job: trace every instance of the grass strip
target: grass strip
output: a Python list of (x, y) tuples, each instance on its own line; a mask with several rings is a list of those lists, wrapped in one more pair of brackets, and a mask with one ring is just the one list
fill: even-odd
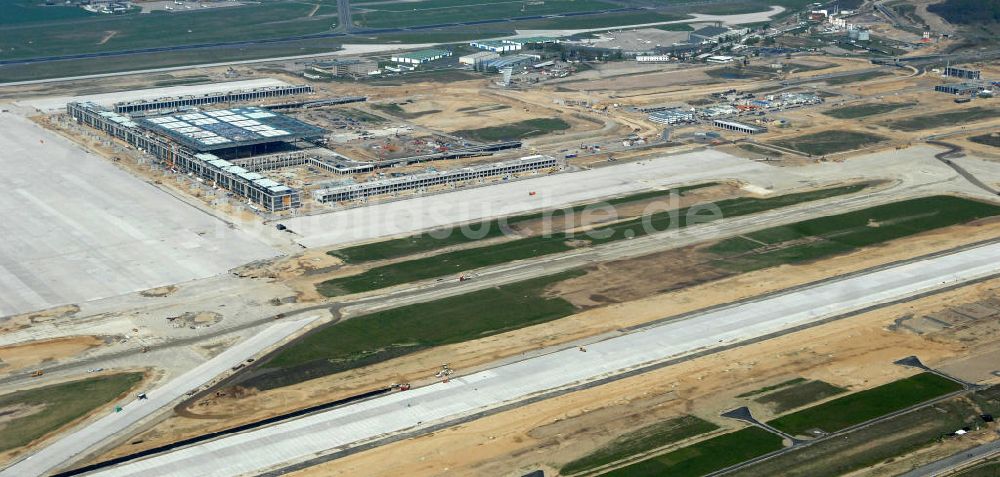
[(720, 268), (740, 272), (746, 272), (786, 264), (793, 264), (811, 261), (932, 230), (1000, 214), (1000, 207), (982, 202), (951, 196), (934, 196), (891, 203), (851, 212), (812, 219), (783, 226), (774, 227), (720, 241), (707, 250), (721, 257), (712, 264)]
[(0, 452), (21, 447), (49, 433), (59, 429), (99, 407), (107, 404), (129, 390), (143, 379), (143, 373), (122, 373), (95, 377), (31, 389), (23, 390), (0, 396), (0, 416), (12, 416), (9, 420), (0, 424)]
[(601, 475), (608, 477), (698, 477), (780, 449), (782, 445), (782, 438), (756, 427), (749, 427), (732, 433), (722, 435), (661, 455), (610, 471)]
[(572, 270), (556, 274), (424, 303), (410, 305), (351, 319), (321, 328), (283, 350), (263, 365), (265, 369), (275, 369), (277, 373), (266, 373), (240, 384), (265, 389), (279, 387), (317, 377), (380, 362), (427, 348), (482, 338), (564, 317), (576, 312), (578, 308), (562, 298), (544, 296), (545, 289), (555, 283), (582, 275), (582, 271)]
[(537, 118), (517, 122), (481, 128), (455, 131), (451, 135), (462, 137), (470, 140), (484, 142), (491, 142), (522, 139), (535, 136), (547, 134), (551, 132), (570, 129), (570, 124), (559, 118)]
[(430, 257), (406, 261), (374, 268), (358, 274), (329, 280), (316, 285), (322, 295), (331, 296), (369, 291), (419, 280), (446, 276), (478, 268), (568, 251), (580, 245), (570, 241), (583, 240), (595, 245), (640, 237), (654, 232), (685, 227), (690, 224), (711, 222), (726, 217), (735, 217), (752, 214), (805, 202), (819, 200), (860, 191), (868, 185), (859, 184), (759, 199), (755, 198), (743, 198), (729, 199), (713, 203), (718, 213), (708, 208), (696, 206), (656, 213), (593, 229), (587, 235), (562, 233), (525, 238), (488, 246), (450, 252)]
[(792, 435), (804, 435), (808, 430), (819, 429), (827, 433), (831, 433), (932, 399), (962, 389), (960, 385), (952, 381), (931, 373), (923, 373), (867, 390), (855, 393), (772, 420), (767, 424)]
[(560, 474), (565, 475), (575, 474), (591, 470), (686, 439), (718, 429), (717, 425), (694, 416), (687, 415), (663, 421), (637, 430), (621, 436), (608, 444), (587, 455), (566, 464), (560, 470)]
[(782, 413), (789, 410), (794, 409), (846, 392), (844, 389), (819, 380), (803, 382), (765, 395), (755, 399), (758, 403), (770, 406), (775, 413)]
[(805, 378), (799, 377), (773, 385), (764, 387), (738, 395), (737, 398), (745, 398), (765, 393), (797, 384), (806, 382)]
[(616, 206), (665, 197), (675, 194), (683, 194), (689, 191), (717, 185), (717, 183), (706, 183), (661, 190), (648, 191), (553, 211), (525, 214), (463, 226), (441, 228), (418, 235), (354, 246), (327, 252), (349, 263), (355, 264), (369, 261), (396, 258), (462, 244), (498, 237), (504, 235), (505, 226), (544, 218), (546, 215), (556, 217), (580, 212), (587, 208), (601, 205)]

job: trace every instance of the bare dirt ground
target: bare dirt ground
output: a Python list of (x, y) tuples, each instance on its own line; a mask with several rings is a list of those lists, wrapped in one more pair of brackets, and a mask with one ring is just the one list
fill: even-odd
[[(996, 237), (1000, 230), (1000, 224), (988, 224), (961, 226), (902, 239), (890, 245), (861, 250), (847, 255), (804, 265), (779, 267), (713, 281), (671, 292), (656, 294), (660, 287), (655, 282), (672, 273), (689, 273), (668, 256), (653, 257), (646, 265), (650, 273), (632, 282), (636, 291), (621, 292), (621, 297), (632, 301), (593, 308), (563, 319), (482, 339), (431, 349), (394, 360), (286, 387), (236, 398), (231, 395), (205, 398), (189, 409), (192, 413), (227, 417), (223, 419), (173, 417), (136, 438), (141, 444), (120, 447), (103, 456), (101, 460), (159, 445), (182, 438), (232, 426), (315, 404), (326, 402), (397, 382), (428, 383), (444, 361), (460, 373), (469, 372), (500, 360), (533, 350), (554, 346), (718, 304), (741, 299), (950, 247)], [(551, 290), (585, 306), (595, 304), (590, 298), (607, 281), (607, 288), (614, 288), (619, 283), (610, 281), (607, 267), (581, 278), (587, 282), (566, 282)], [(740, 378), (737, 382), (761, 382), (762, 378)], [(834, 384), (855, 384), (841, 379), (831, 379)], [(913, 337), (925, 342), (925, 338)]]
[[(555, 476), (557, 467), (590, 451), (629, 430), (673, 416), (691, 413), (731, 429), (737, 424), (719, 417), (720, 412), (751, 402), (736, 395), (799, 376), (859, 390), (872, 387), (913, 374), (912, 370), (889, 364), (898, 358), (913, 354), (935, 367), (994, 339), (986, 334), (974, 343), (945, 339), (930, 340), (913, 334), (888, 331), (886, 327), (897, 315), (936, 308), (994, 295), (1000, 285), (996, 280), (849, 318), (757, 344), (698, 359), (592, 389), (566, 395), (434, 433), (353, 455), (294, 474), (304, 476), (352, 475), (361, 472), (371, 476), (397, 474), (399, 462), (407, 462), (407, 472), (413, 475), (482, 475), (515, 476), (538, 467)], [(753, 407), (758, 418), (770, 418), (763, 406)], [(946, 453), (951, 448), (940, 448), (937, 452)]]
[(48, 362), (78, 355), (92, 348), (105, 344), (104, 340), (96, 336), (77, 336), (33, 342), (4, 347), (0, 347), (0, 368), (5, 372), (11, 372), (42, 365)]

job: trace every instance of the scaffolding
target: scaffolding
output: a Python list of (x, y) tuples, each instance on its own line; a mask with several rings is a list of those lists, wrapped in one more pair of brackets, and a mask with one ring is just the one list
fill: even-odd
[(215, 92), (198, 95), (191, 95), (171, 97), (165, 97), (148, 100), (140, 100), (115, 103), (114, 110), (118, 113), (130, 113), (164, 109), (176, 109), (186, 107), (222, 103), (249, 101), (260, 99), (309, 93), (313, 92), (313, 88), (308, 85), (283, 85), (234, 90), (223, 92)]
[(533, 155), (514, 160), (445, 171), (426, 172), (388, 179), (321, 189), (313, 192), (313, 198), (319, 202), (337, 202), (363, 199), (374, 196), (388, 194), (440, 185), (457, 185), (464, 182), (502, 176), (506, 179), (509, 175), (524, 172), (533, 172), (544, 169), (561, 167), (561, 163), (558, 159), (543, 155)]
[(67, 104), (67, 113), (81, 123), (102, 131), (135, 147), (139, 150), (152, 155), (170, 168), (192, 173), (217, 186), (260, 205), (270, 212), (293, 209), (301, 206), (301, 196), (300, 192), (233, 163), (208, 153), (196, 153), (182, 146), (143, 129), (129, 118), (120, 114), (106, 110), (97, 104), (72, 102)]

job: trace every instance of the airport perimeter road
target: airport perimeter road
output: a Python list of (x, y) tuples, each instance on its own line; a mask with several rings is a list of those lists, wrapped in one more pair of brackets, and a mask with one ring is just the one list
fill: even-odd
[(291, 321), (279, 322), (251, 338), (228, 349), (212, 359), (160, 387), (147, 392), (148, 398), (144, 400), (134, 400), (123, 406), (121, 412), (110, 414), (78, 429), (0, 472), (0, 477), (26, 477), (43, 475), (68, 463), (110, 438), (120, 437), (126, 429), (161, 410), (167, 409), (190, 390), (195, 389), (209, 382), (232, 367), (275, 345), (312, 322), (315, 316)]
[(953, 473), (966, 468), (993, 457), (1000, 455), (1000, 441), (994, 441), (976, 447), (959, 452), (953, 455), (918, 468), (901, 475), (900, 477), (940, 477), (953, 474)]
[(202, 476), (233, 476), (279, 468), (309, 460), (335, 449), (342, 450), (368, 443), (373, 445), (401, 434), (420, 434), (432, 427), (457, 424), (493, 410), (579, 388), (696, 353), (747, 342), (870, 308), (874, 305), (909, 299), (915, 296), (1000, 274), (1000, 244), (993, 243), (943, 255), (939, 255), (849, 276), (668, 321), (589, 345), (584, 352), (572, 347), (404, 392), (400, 392), (241, 434), (237, 434), (107, 469), (96, 475), (115, 476), (189, 476), (195, 468)]

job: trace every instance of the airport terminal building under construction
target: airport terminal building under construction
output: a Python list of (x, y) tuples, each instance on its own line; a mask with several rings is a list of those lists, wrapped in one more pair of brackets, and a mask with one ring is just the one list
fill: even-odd
[[(291, 185), (280, 172), (282, 168), (304, 166), (309, 169), (326, 171), (336, 175), (373, 174), (377, 170), (428, 161), (488, 155), (496, 151), (521, 147), (520, 140), (485, 144), (468, 144), (430, 154), (376, 161), (355, 161), (325, 147), (327, 130), (275, 111), (281, 108), (249, 106), (218, 109), (200, 109), (207, 99), (228, 103), (241, 94), (266, 94), (257, 90), (119, 103), (110, 108), (93, 102), (71, 102), (66, 105), (67, 114), (77, 122), (99, 130), (153, 157), (168, 170), (191, 174), (212, 187), (223, 189), (252, 204), (253, 208), (271, 213), (301, 208), (305, 197), (319, 203), (362, 201), (378, 195), (395, 195), (405, 191), (419, 193), (436, 186), (451, 187), (480, 183), (486, 179), (509, 180), (520, 174), (561, 167), (561, 162), (549, 156), (532, 156), (488, 164), (480, 164), (452, 170), (396, 174), (385, 178), (383, 173), (360, 182), (340, 180), (340, 184), (315, 184), (319, 188), (309, 193)], [(280, 91), (288, 92), (305, 90), (290, 87)], [(130, 112), (120, 112), (124, 104)]]

